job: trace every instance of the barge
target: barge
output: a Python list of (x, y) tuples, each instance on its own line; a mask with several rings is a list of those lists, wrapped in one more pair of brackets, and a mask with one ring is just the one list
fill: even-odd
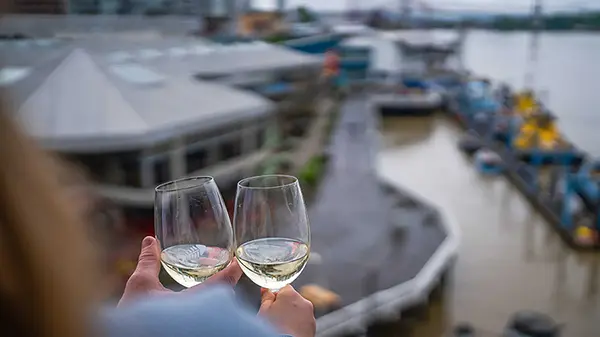
[[(461, 125), (469, 131), (459, 145), (467, 154), (473, 154), (481, 148), (491, 149), (501, 158), (504, 175), (517, 186), (528, 199), (544, 216), (566, 242), (576, 249), (591, 250), (600, 250), (600, 225), (598, 221), (600, 210), (597, 200), (589, 196), (590, 186), (595, 186), (589, 175), (578, 171), (582, 165), (589, 170), (590, 164), (585, 164), (587, 160), (585, 153), (566, 140), (559, 131), (554, 116), (543, 111), (528, 111), (527, 117), (516, 113), (506, 113), (507, 106), (498, 103), (499, 109), (479, 109), (472, 111), (458, 109), (452, 112)], [(544, 187), (541, 183), (542, 169), (549, 166), (552, 172), (550, 182)], [(482, 168), (482, 174), (489, 171)], [(498, 128), (500, 120), (503, 128)], [(499, 138), (499, 129), (503, 136)], [(478, 167), (483, 168), (476, 160)]]

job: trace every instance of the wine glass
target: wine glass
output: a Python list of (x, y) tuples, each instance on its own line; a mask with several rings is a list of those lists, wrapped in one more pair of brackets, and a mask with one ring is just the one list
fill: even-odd
[(210, 277), (225, 268), (230, 262), (233, 256), (233, 233), (227, 210), (215, 181), (212, 177), (191, 177), (172, 181), (159, 185), (155, 190), (155, 233), (161, 248), (161, 263), (169, 275), (177, 282), (183, 286), (188, 288), (203, 282)]
[(308, 261), (310, 249), (310, 231), (308, 218), (301, 190), (297, 178), (285, 175), (266, 175), (243, 179), (238, 184), (235, 203), (234, 220), (234, 228), (236, 243), (236, 257), (245, 275), (256, 284), (275, 292), (294, 281), (298, 277)]

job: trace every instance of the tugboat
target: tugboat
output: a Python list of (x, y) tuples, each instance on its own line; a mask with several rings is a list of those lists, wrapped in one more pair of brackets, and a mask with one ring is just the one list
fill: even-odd
[(481, 147), (482, 149), (483, 143), (481, 139), (475, 132), (471, 130), (471, 131), (467, 132), (460, 141), (458, 145), (461, 150), (465, 153), (470, 156), (477, 152)]
[(482, 148), (476, 152), (474, 157), (475, 161), (475, 165), (478, 171), (483, 174), (490, 175), (496, 175), (502, 173), (504, 167), (502, 159), (497, 153), (487, 148)]
[(489, 333), (487, 332), (482, 335), (480, 331), (468, 323), (463, 323), (456, 325), (452, 332), (452, 336), (457, 337), (497, 336), (508, 337), (561, 337), (562, 326), (556, 323), (552, 318), (547, 315), (531, 311), (519, 311), (510, 318), (502, 334)]

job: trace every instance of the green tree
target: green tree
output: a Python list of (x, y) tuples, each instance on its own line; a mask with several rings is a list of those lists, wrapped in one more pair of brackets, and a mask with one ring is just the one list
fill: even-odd
[(299, 6), (297, 9), (297, 13), (298, 15), (299, 21), (303, 23), (307, 23), (316, 21), (316, 20), (313, 14), (309, 11), (307, 7), (303, 6)]

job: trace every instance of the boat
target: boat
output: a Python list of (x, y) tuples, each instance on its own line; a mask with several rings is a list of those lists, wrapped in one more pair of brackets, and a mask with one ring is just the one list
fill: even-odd
[(385, 32), (380, 35), (379, 39), (386, 42), (386, 66), (375, 65), (375, 68), (384, 68), (377, 72), (376, 83), (374, 92), (370, 94), (370, 101), (379, 111), (382, 116), (427, 116), (439, 111), (448, 109), (449, 96), (458, 87), (462, 74), (456, 60), (458, 47), (454, 38), (451, 42), (445, 41), (438, 41), (432, 37), (436, 35), (426, 32)]
[(496, 175), (502, 173), (504, 164), (501, 157), (495, 152), (486, 148), (482, 148), (475, 152), (474, 158), (476, 169), (481, 173), (488, 175)]
[(461, 150), (468, 155), (472, 155), (484, 146), (483, 142), (480, 136), (474, 132), (475, 131), (470, 130), (463, 136), (458, 145)]
[(378, 106), (379, 111), (382, 116), (428, 116), (443, 109), (445, 105), (445, 101), (442, 92), (432, 91), (427, 83), (422, 81), (409, 81), (403, 81), (399, 84), (393, 84), (386, 90), (382, 88), (378, 93), (371, 95), (371, 102)]

